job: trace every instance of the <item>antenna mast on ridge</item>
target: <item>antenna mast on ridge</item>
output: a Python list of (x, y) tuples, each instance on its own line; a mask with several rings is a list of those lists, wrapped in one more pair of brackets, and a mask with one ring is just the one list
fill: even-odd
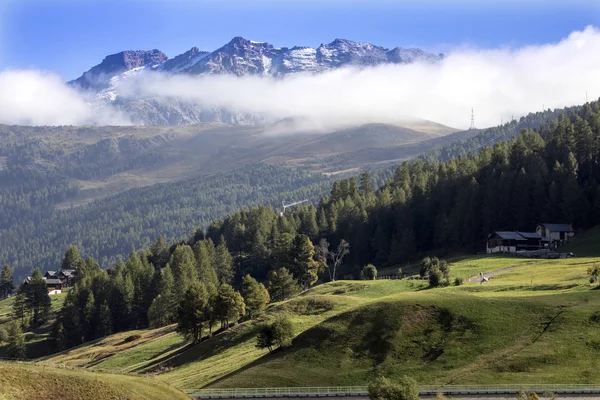
[(474, 111), (472, 107), (471, 120), (471, 124), (469, 129), (471, 130), (475, 129), (474, 116)]

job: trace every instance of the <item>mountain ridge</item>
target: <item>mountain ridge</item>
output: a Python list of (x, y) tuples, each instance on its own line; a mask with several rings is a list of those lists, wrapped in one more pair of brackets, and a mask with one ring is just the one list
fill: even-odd
[[(208, 73), (213, 74), (227, 73), (241, 76), (251, 74), (262, 74), (280, 76), (300, 72), (319, 72), (344, 66), (370, 66), (385, 63), (410, 63), (420, 61), (439, 61), (445, 56), (441, 53), (436, 55), (417, 48), (403, 48), (397, 47), (390, 49), (365, 42), (360, 42), (339, 38), (315, 48), (304, 46), (285, 47), (277, 48), (267, 42), (259, 42), (246, 39), (237, 35), (227, 43), (213, 51), (203, 51), (194, 46), (189, 50), (170, 59), (159, 50), (127, 50), (106, 56), (103, 61), (69, 83), (80, 87), (86, 76), (125, 72), (120, 69), (114, 68), (112, 63), (123, 58), (123, 65), (126, 71), (136, 68), (150, 66), (160, 71), (179, 73), (198, 74)], [(292, 64), (308, 56), (311, 62)], [(271, 60), (258, 60), (252, 56), (265, 56)], [(275, 65), (276, 69), (271, 69)]]
[(237, 35), (227, 43), (213, 51), (206, 51), (193, 47), (171, 59), (159, 50), (128, 50), (106, 56), (100, 64), (94, 66), (77, 78), (67, 83), (72, 87), (92, 94), (95, 99), (94, 104), (101, 107), (111, 106), (128, 115), (133, 124), (174, 126), (201, 123), (215, 123), (242, 125), (258, 125), (275, 122), (279, 118), (227, 107), (182, 100), (177, 98), (144, 97), (123, 89), (127, 87), (125, 83), (148, 71), (169, 76), (179, 75), (190, 76), (225, 75), (240, 77), (250, 76), (280, 79), (299, 74), (318, 74), (347, 67), (366, 68), (389, 64), (408, 64), (418, 62), (436, 63), (444, 58), (443, 54), (433, 54), (417, 48), (399, 48), (389, 49), (369, 43), (337, 38), (327, 44), (322, 44), (316, 48), (304, 46), (276, 47), (266, 42), (256, 42)]

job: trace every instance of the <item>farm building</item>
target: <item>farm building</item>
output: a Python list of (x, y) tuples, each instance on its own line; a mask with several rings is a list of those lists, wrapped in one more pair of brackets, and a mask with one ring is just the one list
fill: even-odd
[(537, 226), (536, 232), (549, 242), (551, 247), (557, 247), (568, 242), (574, 237), (575, 233), (573, 229), (570, 224), (543, 223)]
[(522, 250), (538, 250), (546, 247), (547, 243), (540, 234), (533, 232), (505, 231), (496, 231), (488, 236), (486, 244), (486, 253), (515, 253)]

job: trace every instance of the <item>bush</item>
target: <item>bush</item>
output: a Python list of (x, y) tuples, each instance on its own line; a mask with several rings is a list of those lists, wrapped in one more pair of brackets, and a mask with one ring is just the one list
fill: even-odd
[(456, 277), (454, 281), (454, 285), (457, 286), (458, 286), (462, 285), (464, 281), (463, 278), (457, 277)]
[(370, 400), (418, 400), (419, 396), (419, 390), (416, 381), (411, 378), (404, 376), (397, 383), (393, 383), (388, 379), (384, 377), (380, 377), (370, 384), (368, 388), (369, 396)]
[(281, 348), (285, 348), (291, 346), (293, 335), (293, 325), (289, 317), (285, 316), (280, 316), (271, 324), (264, 324), (259, 328), (256, 347), (261, 349), (268, 348), (271, 353), (275, 345)]
[(377, 270), (375, 266), (371, 264), (367, 264), (363, 269), (361, 274), (363, 279), (366, 280), (375, 280), (377, 276)]

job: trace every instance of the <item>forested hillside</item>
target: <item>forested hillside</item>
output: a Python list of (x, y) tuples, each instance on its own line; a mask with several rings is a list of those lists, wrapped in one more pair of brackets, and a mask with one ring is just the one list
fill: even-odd
[(306, 234), (317, 245), (322, 237), (335, 247), (343, 238), (350, 243), (351, 249), (341, 272), (356, 275), (366, 263), (373, 263), (378, 267), (398, 265), (415, 259), (433, 250), (440, 254), (462, 250), (474, 251), (483, 250), (485, 237), (493, 230), (533, 230), (540, 221), (571, 222), (575, 228), (586, 228), (600, 223), (600, 103), (594, 102), (560, 117), (537, 130), (525, 130), (513, 140), (496, 143), (493, 147), (485, 147), (478, 153), (444, 162), (419, 160), (403, 162), (396, 170), (393, 178), (375, 192), (368, 175), (334, 182), (331, 194), (316, 207), (303, 208), (287, 219), (279, 219), (274, 212), (254, 210), (235, 213), (213, 226), (209, 233), (213, 237), (223, 234), (240, 271), (263, 275), (278, 264), (272, 260), (279, 244), (277, 234), (286, 232)]
[[(172, 241), (188, 235), (194, 230), (243, 207), (262, 205), (278, 206), (283, 201), (308, 199), (315, 203), (330, 187), (330, 178), (358, 174), (361, 168), (371, 170), (373, 187), (378, 188), (393, 176), (395, 168), (390, 163), (417, 156), (427, 161), (445, 160), (481, 150), (482, 146), (513, 138), (522, 128), (535, 127), (566, 112), (574, 112), (577, 108), (532, 114), (495, 128), (469, 131), (418, 141), (419, 132), (409, 129), (377, 124), (321, 135), (271, 137), (257, 133), (259, 128), (238, 128), (231, 132), (225, 127), (199, 126), (170, 130), (158, 127), (0, 127), (0, 238), (3, 243), (0, 253), (0, 261), (16, 266), (16, 276), (20, 277), (38, 267), (45, 269), (58, 266), (64, 249), (76, 243), (86, 256), (95, 257), (103, 267), (115, 264), (117, 256), (126, 256), (132, 248), (146, 248), (160, 235)], [(441, 129), (433, 123), (420, 129)], [(177, 181), (153, 185), (156, 181), (177, 179)], [(124, 192), (128, 186), (144, 186)], [(259, 160), (267, 160), (271, 166), (260, 164)], [(295, 164), (295, 169), (277, 164)], [(338, 170), (341, 174), (319, 174)], [(395, 232), (396, 242), (402, 233)], [(105, 197), (114, 190), (117, 194)]]
[[(97, 258), (101, 264), (106, 267), (116, 263), (116, 256), (128, 254), (132, 249), (148, 248), (152, 241), (162, 235), (170, 241), (181, 238), (200, 226), (206, 226), (214, 219), (228, 214), (240, 208), (262, 204), (278, 206), (284, 201), (300, 199), (317, 199), (330, 188), (330, 180), (325, 176), (286, 167), (257, 164), (231, 172), (135, 189), (76, 208), (64, 210), (48, 210), (37, 218), (25, 218), (10, 225), (11, 214), (6, 215), (5, 227), (0, 233), (3, 245), (0, 251), (0, 258), (16, 267), (18, 276), (35, 267), (49, 268), (60, 264), (64, 249), (76, 244), (85, 251), (85, 255)], [(41, 213), (44, 209), (36, 209)]]

